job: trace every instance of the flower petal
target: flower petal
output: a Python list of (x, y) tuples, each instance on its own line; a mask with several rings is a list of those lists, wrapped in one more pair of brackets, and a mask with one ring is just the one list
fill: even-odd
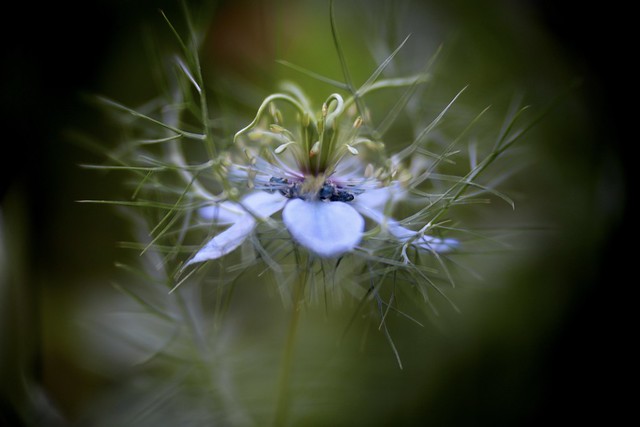
[(356, 196), (354, 203), (354, 207), (358, 208), (360, 206), (370, 209), (382, 211), (389, 202), (393, 204), (405, 197), (407, 191), (400, 184), (395, 183), (390, 186), (367, 190), (363, 193)]
[(278, 192), (271, 193), (264, 191), (256, 191), (247, 195), (241, 199), (240, 204), (244, 209), (260, 219), (268, 218), (276, 212), (282, 209), (288, 200), (288, 199)]
[(229, 201), (223, 202), (203, 207), (198, 210), (198, 214), (205, 220), (212, 221), (216, 224), (222, 225), (234, 223), (239, 217), (245, 214), (241, 206), (236, 203)]
[[(445, 253), (450, 252), (459, 246), (459, 241), (452, 238), (447, 238), (443, 239), (427, 235), (423, 235), (410, 242), (422, 249), (440, 253)], [(394, 220), (389, 219), (387, 225), (389, 232), (401, 242), (406, 242), (418, 234), (419, 233), (401, 226)]]
[(185, 265), (185, 267), (194, 263), (202, 262), (219, 258), (229, 253), (242, 244), (247, 237), (252, 233), (256, 225), (256, 221), (250, 214), (244, 214), (238, 221), (226, 230), (214, 237), (197, 252)]
[(300, 244), (321, 257), (336, 257), (350, 251), (360, 242), (364, 228), (364, 220), (360, 214), (348, 204), (339, 202), (305, 201), (301, 199), (292, 199), (286, 205), (283, 211), (283, 222), (295, 240)]
[[(400, 242), (405, 242), (415, 237), (419, 233), (411, 230), (400, 225), (395, 219), (387, 217), (380, 211), (369, 207), (365, 204), (357, 203), (353, 206), (362, 214), (385, 227), (389, 232), (393, 236)], [(459, 246), (459, 241), (452, 238), (443, 239), (426, 235), (422, 235), (411, 242), (412, 244), (417, 246), (422, 249), (442, 253), (450, 252)]]
[(256, 191), (245, 196), (238, 202), (226, 201), (201, 208), (197, 211), (201, 217), (206, 220), (213, 221), (217, 224), (221, 225), (234, 223), (242, 216), (249, 212), (255, 216), (262, 219), (266, 218), (284, 207), (287, 199), (278, 192), (272, 193), (261, 191)]
[(456, 239), (452, 238), (447, 238), (443, 239), (425, 235), (417, 240), (418, 244), (421, 248), (433, 251), (440, 253), (448, 253), (456, 249), (460, 246), (460, 242)]
[(233, 225), (213, 238), (204, 246), (186, 263), (185, 267), (191, 264), (220, 258), (234, 250), (243, 243), (256, 227), (256, 218), (263, 219), (272, 215), (283, 207), (288, 199), (278, 193), (270, 193), (262, 191), (257, 191), (242, 198), (239, 203), (231, 202), (226, 202), (200, 209), (199, 213), (206, 219), (212, 219), (218, 224), (232, 223)]

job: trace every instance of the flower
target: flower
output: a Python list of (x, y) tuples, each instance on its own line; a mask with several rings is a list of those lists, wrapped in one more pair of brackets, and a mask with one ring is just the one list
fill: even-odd
[[(250, 130), (249, 140), (261, 142), (262, 151), (243, 147), (250, 160), (249, 165), (231, 164), (228, 175), (230, 181), (249, 183), (253, 190), (236, 201), (229, 200), (199, 208), (199, 214), (205, 221), (231, 226), (211, 239), (187, 262), (185, 266), (223, 257), (237, 248), (253, 233), (259, 221), (264, 221), (282, 210), (282, 222), (295, 242), (320, 258), (336, 258), (353, 251), (362, 243), (365, 230), (365, 217), (379, 224), (398, 242), (412, 245), (419, 249), (442, 253), (450, 251), (458, 246), (458, 240), (437, 238), (406, 228), (385, 213), (390, 211), (396, 203), (407, 195), (407, 190), (398, 179), (390, 179), (371, 173), (371, 167), (365, 167), (357, 145), (375, 146), (374, 142), (359, 135), (363, 120), (357, 117), (350, 128), (345, 128), (339, 121), (345, 114), (349, 101), (344, 101), (340, 95), (332, 94), (323, 106), (320, 119), (314, 123), (306, 103), (286, 94), (277, 94), (266, 98), (252, 123), (237, 133), (235, 140)], [(282, 114), (273, 108), (274, 101), (284, 101), (298, 110), (298, 128), (295, 133), (282, 126)], [(256, 128), (265, 114), (268, 106), (273, 122), (266, 128)], [(275, 140), (280, 144), (274, 149), (270, 148), (270, 142)]]

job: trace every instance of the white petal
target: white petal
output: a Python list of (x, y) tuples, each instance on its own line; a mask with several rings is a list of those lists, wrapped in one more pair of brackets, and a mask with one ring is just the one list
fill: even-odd
[(387, 223), (387, 228), (390, 233), (400, 241), (405, 241), (409, 239), (417, 234), (417, 232), (406, 228), (399, 225), (397, 221), (390, 219)]
[(246, 214), (239, 204), (230, 201), (226, 201), (221, 203), (217, 203), (213, 205), (203, 207), (198, 210), (198, 214), (205, 220), (212, 221), (216, 224), (224, 225), (225, 224), (230, 224), (236, 221), (240, 216)]
[(460, 242), (456, 239), (451, 238), (447, 238), (443, 239), (425, 235), (417, 241), (421, 248), (433, 251), (440, 253), (447, 253), (452, 251), (456, 249), (460, 246)]
[(240, 203), (243, 208), (258, 218), (263, 219), (267, 218), (283, 208), (286, 203), (289, 199), (288, 199), (278, 192), (270, 193), (266, 191), (257, 191), (247, 195), (241, 199)]
[(242, 244), (247, 237), (252, 233), (256, 225), (256, 221), (251, 215), (245, 214), (234, 224), (226, 230), (213, 238), (195, 254), (193, 258), (186, 263), (185, 267), (192, 264), (219, 258), (229, 253)]
[[(455, 239), (449, 238), (443, 239), (427, 235), (423, 235), (411, 242), (422, 249), (442, 253), (446, 253), (456, 249), (459, 245), (459, 241)], [(417, 232), (401, 226), (394, 220), (389, 219), (387, 227), (389, 232), (401, 242), (405, 242), (417, 235)]]
[(360, 242), (364, 228), (364, 220), (360, 214), (348, 204), (339, 202), (305, 201), (301, 199), (292, 199), (286, 205), (283, 211), (283, 222), (295, 240), (300, 244), (321, 257), (336, 257), (350, 251)]
[(363, 206), (370, 209), (380, 210), (383, 209), (386, 204), (391, 196), (391, 187), (382, 187), (384, 188), (379, 188), (365, 191), (364, 193), (357, 195), (354, 201), (354, 205)]
[(380, 210), (371, 208), (365, 204), (358, 201), (351, 204), (357, 211), (371, 219), (376, 222), (380, 224), (386, 223), (388, 221), (394, 221), (384, 216), (381, 208)]
[(203, 219), (213, 221), (217, 224), (221, 225), (234, 223), (242, 216), (249, 212), (255, 216), (262, 219), (266, 218), (284, 207), (287, 199), (278, 192), (272, 193), (261, 191), (257, 191), (244, 196), (239, 203), (227, 201), (200, 208), (198, 212)]
[(405, 197), (407, 191), (399, 184), (396, 183), (389, 186), (367, 190), (363, 193), (356, 196), (354, 204), (376, 210), (383, 210), (388, 203), (394, 204)]
[[(411, 230), (400, 225), (397, 221), (392, 218), (387, 217), (379, 210), (369, 208), (362, 204), (353, 204), (359, 212), (378, 223), (383, 225), (398, 241), (405, 242), (417, 235), (418, 232)], [(425, 235), (415, 239), (412, 243), (422, 249), (442, 253), (446, 253), (456, 249), (459, 245), (459, 241), (451, 238), (443, 239)]]
[(195, 256), (184, 265), (187, 266), (191, 264), (220, 258), (234, 250), (243, 243), (256, 227), (256, 218), (263, 219), (268, 217), (282, 208), (288, 199), (278, 193), (270, 193), (262, 191), (257, 191), (242, 198), (239, 203), (227, 202), (201, 209), (200, 214), (207, 218), (208, 214), (218, 224), (232, 223), (232, 226), (212, 239), (194, 255)]

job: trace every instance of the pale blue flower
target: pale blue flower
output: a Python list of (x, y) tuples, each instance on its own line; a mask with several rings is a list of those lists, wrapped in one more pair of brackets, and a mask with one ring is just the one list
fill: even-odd
[[(214, 237), (208, 242), (188, 261), (187, 265), (223, 257), (237, 248), (253, 233), (259, 221), (264, 220), (282, 210), (282, 220), (293, 240), (319, 257), (334, 258), (353, 251), (361, 243), (365, 229), (364, 216), (383, 226), (393, 238), (402, 243), (409, 241), (418, 248), (441, 253), (449, 252), (459, 244), (456, 239), (442, 239), (418, 233), (402, 226), (395, 220), (384, 215), (384, 211), (387, 206), (403, 198), (406, 192), (398, 183), (383, 187), (367, 190), (362, 188), (372, 184), (362, 178), (364, 186), (337, 187), (346, 188), (359, 193), (350, 201), (332, 201), (328, 198), (321, 199), (319, 195), (300, 194), (294, 197), (289, 197), (278, 190), (256, 190), (244, 196), (237, 202), (227, 201), (198, 209), (201, 218), (219, 225), (231, 225), (227, 229)], [(334, 178), (331, 183), (341, 182), (340, 178)]]
[[(275, 123), (252, 131), (249, 141), (259, 141), (261, 145), (256, 149), (243, 147), (250, 160), (248, 165), (232, 164), (228, 171), (228, 178), (232, 181), (248, 183), (253, 190), (236, 201), (226, 201), (201, 208), (198, 212), (202, 218), (217, 225), (230, 225), (227, 229), (210, 239), (185, 265), (221, 258), (239, 247), (254, 231), (259, 223), (282, 211), (282, 222), (294, 242), (320, 258), (336, 258), (360, 248), (367, 248), (363, 238), (365, 231), (365, 218), (379, 224), (389, 237), (403, 245), (412, 245), (419, 249), (441, 253), (450, 251), (459, 245), (457, 240), (436, 238), (405, 227), (384, 212), (391, 212), (396, 203), (406, 197), (407, 191), (398, 180), (380, 179), (367, 172), (355, 146), (364, 142), (371, 142), (357, 134), (363, 120), (357, 118), (349, 128), (338, 122), (345, 110), (346, 104), (339, 95), (333, 94), (323, 106), (321, 117), (317, 122), (311, 121), (307, 105), (287, 95), (271, 96), (263, 103), (254, 122), (238, 133), (237, 136), (257, 126), (268, 105), (276, 99), (290, 103), (300, 111), (299, 129), (292, 132)], [(275, 149), (266, 148), (272, 140), (279, 144)]]

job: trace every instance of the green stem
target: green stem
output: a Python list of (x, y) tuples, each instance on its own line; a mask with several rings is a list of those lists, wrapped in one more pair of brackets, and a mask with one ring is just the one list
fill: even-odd
[(291, 397), (290, 388), (290, 382), (295, 345), (295, 341), (304, 297), (304, 290), (307, 278), (307, 273), (308, 269), (303, 269), (300, 275), (300, 281), (294, 285), (293, 296), (293, 305), (291, 315), (285, 346), (280, 374), (278, 382), (277, 403), (273, 426), (285, 426), (289, 413)]
[(294, 107), (303, 115), (306, 111), (303, 105), (291, 96), (285, 94), (277, 93), (271, 95), (264, 99), (255, 117), (251, 123), (239, 131), (234, 135), (234, 143), (238, 138), (238, 137), (246, 132), (250, 129), (257, 125), (262, 116), (264, 112), (268, 107), (271, 102), (278, 100), (282, 101), (286, 101)]

